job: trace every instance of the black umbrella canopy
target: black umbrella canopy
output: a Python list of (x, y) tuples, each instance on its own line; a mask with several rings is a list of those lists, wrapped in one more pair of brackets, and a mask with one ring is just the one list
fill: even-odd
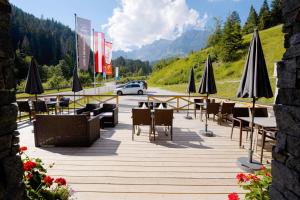
[(199, 92), (201, 94), (213, 94), (217, 93), (217, 91), (214, 76), (212, 64), (210, 56), (209, 55), (206, 62), (206, 66), (203, 75), (200, 85)]
[(192, 67), (190, 74), (187, 88), (187, 92), (190, 93), (195, 93), (196, 91), (195, 83), (194, 74), (194, 70)]
[(269, 98), (273, 97), (273, 93), (271, 87), (268, 75), (266, 64), (262, 47), (258, 31), (255, 30), (249, 49), (248, 56), (245, 65), (243, 74), (237, 94), (237, 97), (244, 98), (259, 98), (264, 97)]
[(72, 90), (74, 92), (78, 92), (82, 90), (82, 86), (78, 76), (77, 69), (77, 67), (74, 67), (73, 71), (73, 75)]
[(30, 94), (42, 94), (44, 91), (40, 77), (38, 69), (38, 65), (35, 59), (33, 58), (32, 58), (30, 66), (28, 72), (26, 84), (25, 89), (25, 93)]

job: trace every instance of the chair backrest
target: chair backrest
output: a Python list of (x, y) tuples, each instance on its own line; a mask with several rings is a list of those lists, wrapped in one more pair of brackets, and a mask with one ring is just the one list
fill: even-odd
[(158, 102), (154, 103), (154, 106), (153, 107), (155, 108), (159, 108), (161, 105), (163, 108), (167, 108), (167, 103), (163, 102)]
[(194, 99), (194, 108), (199, 109), (200, 109), (201, 106), (196, 104), (197, 103), (203, 103), (204, 101), (204, 99)]
[(174, 113), (173, 109), (155, 109), (154, 112), (154, 124), (157, 125), (172, 126), (173, 124), (173, 111)]
[(86, 107), (86, 111), (93, 111), (95, 109), (100, 107), (100, 104), (93, 104), (90, 103), (86, 104), (86, 105), (85, 109)]
[(68, 107), (69, 106), (70, 98), (68, 98), (62, 97), (61, 99), (60, 97), (60, 101), (59, 105), (62, 107)]
[(249, 117), (249, 109), (246, 107), (234, 107), (232, 113), (234, 118), (239, 117)]
[(150, 109), (133, 108), (132, 111), (132, 119), (133, 125), (150, 125), (152, 124), (151, 111)]
[(232, 114), (233, 109), (235, 105), (235, 103), (229, 103), (223, 102), (221, 108), (221, 114)]
[(55, 97), (51, 97), (50, 100), (52, 102), (56, 102), (57, 100), (57, 98)]
[(45, 101), (33, 101), (34, 108), (35, 112), (48, 112), (48, 109), (46, 104)]
[[(268, 109), (265, 107), (258, 107), (260, 108), (255, 108), (255, 111), (254, 116), (257, 117), (268, 117)], [(251, 113), (252, 115), (253, 108), (250, 108)]]
[(104, 103), (102, 107), (103, 110), (107, 111), (111, 111), (116, 108), (116, 104), (112, 104)]
[(28, 101), (17, 101), (18, 108), (20, 112), (30, 112), (31, 111), (30, 106)]
[(219, 113), (220, 103), (207, 103), (206, 112), (208, 114), (217, 114)]

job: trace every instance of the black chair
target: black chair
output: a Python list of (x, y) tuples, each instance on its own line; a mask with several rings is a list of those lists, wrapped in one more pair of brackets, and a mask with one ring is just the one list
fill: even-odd
[(161, 107), (165, 109), (167, 108), (167, 103), (163, 102), (155, 102), (157, 103), (153, 103), (153, 108), (155, 109), (156, 108), (160, 108)]
[(45, 101), (37, 100), (39, 101), (33, 101), (33, 104), (34, 110), (36, 114), (39, 113), (47, 113), (49, 116), (49, 110)]
[(93, 112), (94, 116), (97, 115), (103, 116), (102, 117), (100, 124), (101, 128), (103, 128), (107, 126), (107, 125), (115, 127), (118, 123), (118, 108), (116, 104), (102, 104), (104, 105), (100, 108), (94, 109)]
[(237, 118), (240, 117), (249, 117), (249, 109), (246, 107), (235, 107), (232, 112), (233, 117), (232, 119), (232, 123), (231, 138), (232, 140), (233, 132), (234, 127), (239, 127), (240, 131), (239, 145), (241, 148), (242, 144), (242, 135), (243, 131), (246, 131), (248, 137), (248, 132), (252, 130), (251, 129), (249, 126), (249, 122), (243, 121)]
[(270, 128), (266, 129), (260, 129), (258, 133), (261, 134), (262, 138), (261, 143), (261, 147), (260, 160), (261, 164), (263, 160), (263, 156), (265, 145), (266, 141), (267, 143), (266, 138), (267, 138), (273, 141), (276, 141), (276, 135), (278, 131), (278, 129), (276, 128)]
[(148, 108), (152, 110), (154, 107), (154, 103), (150, 101), (149, 102), (147, 101), (143, 102), (138, 102), (138, 107), (141, 108), (145, 105), (147, 109)]
[(76, 110), (76, 114), (81, 114), (90, 112), (94, 112), (94, 110), (100, 108), (100, 104), (98, 103), (94, 104), (88, 103), (90, 104), (85, 104), (87, 105), (83, 108), (78, 109)]
[(29, 115), (30, 122), (32, 119), (31, 114), (32, 116), (32, 111), (31, 109), (28, 101), (17, 101), (18, 108), (19, 112), (19, 120), (21, 120), (21, 113), (24, 112), (28, 113)]
[(235, 105), (235, 103), (229, 103), (223, 102), (221, 106), (220, 113), (219, 111), (218, 118), (219, 124), (221, 124), (221, 122), (225, 119), (226, 121), (226, 123), (229, 117), (227, 116), (232, 115), (232, 112)]
[(59, 104), (60, 110), (63, 114), (63, 109), (66, 108), (67, 108), (69, 114), (69, 108), (70, 98), (67, 98), (63, 97), (61, 98), (60, 99), (60, 103)]
[(194, 99), (194, 116), (196, 119), (196, 111), (201, 109), (201, 105), (196, 104), (199, 103), (203, 103), (204, 102), (203, 99)]
[[(256, 109), (255, 107), (255, 112), (254, 117), (268, 117), (268, 109), (265, 107), (257, 107)], [(250, 108), (251, 114), (253, 112), (253, 108)]]

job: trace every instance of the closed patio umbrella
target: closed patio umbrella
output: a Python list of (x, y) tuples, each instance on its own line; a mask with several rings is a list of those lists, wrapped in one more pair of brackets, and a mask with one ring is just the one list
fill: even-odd
[(44, 91), (40, 77), (38, 69), (38, 65), (35, 59), (33, 58), (32, 58), (30, 66), (28, 72), (25, 89), (25, 93), (30, 94), (35, 94), (36, 102), (37, 100), (37, 94), (42, 94)]
[(74, 67), (73, 72), (73, 77), (72, 86), (72, 90), (74, 93), (74, 115), (75, 113), (75, 93), (80, 91), (83, 90), (82, 87), (81, 83), (79, 79), (77, 71), (77, 67)]
[[(212, 64), (211, 59), (209, 54), (206, 63), (205, 69), (203, 74), (198, 92), (201, 94), (206, 94), (208, 99), (209, 94), (213, 94), (217, 93), (217, 91), (214, 76)], [(207, 127), (207, 118), (206, 116), (205, 130), (201, 131), (204, 135), (208, 136), (212, 136), (213, 134), (213, 132), (208, 130)]]
[(241, 79), (239, 88), (237, 92), (237, 97), (242, 98), (252, 98), (252, 115), (251, 132), (250, 136), (249, 157), (249, 163), (253, 162), (252, 158), (253, 154), (253, 124), (255, 113), (255, 100), (262, 97), (269, 98), (273, 97), (273, 93), (271, 87), (268, 75), (266, 64), (262, 47), (259, 35), (258, 30), (255, 30), (253, 36), (249, 49), (247, 59), (244, 68), (242, 79)]
[(186, 119), (191, 119), (193, 118), (189, 116), (189, 108), (190, 102), (189, 104), (190, 98), (190, 93), (195, 93), (196, 91), (195, 83), (194, 74), (194, 69), (192, 68), (190, 73), (187, 89), (187, 91), (189, 95), (188, 102), (188, 109)]

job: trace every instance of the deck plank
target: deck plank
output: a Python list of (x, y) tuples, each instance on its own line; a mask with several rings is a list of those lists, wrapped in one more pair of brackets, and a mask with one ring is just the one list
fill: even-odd
[[(135, 141), (131, 140), (131, 122), (128, 111), (119, 113), (119, 125), (114, 128), (107, 128), (101, 132), (101, 139), (95, 142), (91, 147), (85, 148), (34, 148), (32, 126), (19, 129), (21, 133), (21, 144), (29, 147), (28, 155), (35, 157), (41, 157), (46, 164), (56, 163), (49, 171), (50, 176), (65, 176), (72, 188), (76, 191), (75, 195), (77, 199), (124, 199), (137, 200), (187, 199), (192, 200), (196, 199), (219, 200), (227, 199), (227, 194), (233, 192), (244, 193), (237, 185), (235, 178), (236, 174), (242, 171), (237, 164), (237, 160), (242, 157), (247, 157), (247, 150), (238, 147), (238, 131), (234, 130), (234, 139), (229, 139), (231, 126), (220, 126), (214, 121), (209, 120), (209, 129), (215, 132), (216, 137), (205, 137), (198, 133), (205, 126), (198, 118), (193, 120), (184, 120), (184, 113), (175, 113), (174, 124), (174, 138), (172, 142), (160, 129), (157, 141), (149, 141), (147, 127), (142, 127), (140, 136), (135, 136)], [(248, 144), (245, 138), (244, 146)]]

